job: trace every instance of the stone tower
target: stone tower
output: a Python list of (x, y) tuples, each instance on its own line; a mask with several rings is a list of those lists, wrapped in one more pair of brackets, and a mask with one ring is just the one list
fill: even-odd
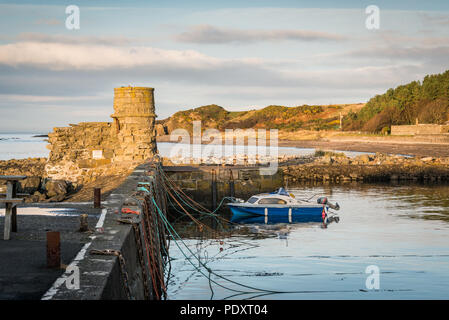
[(131, 162), (142, 163), (157, 153), (155, 133), (155, 110), (153, 88), (137, 87), (123, 87), (114, 89), (114, 106), (113, 123), (107, 122), (85, 122), (64, 127), (54, 128), (53, 132), (49, 134), (49, 143), (50, 155), (45, 168), (48, 178), (86, 182), (90, 181), (93, 172), (96, 168), (114, 163), (119, 166), (122, 162), (124, 166)]
[(155, 127), (155, 119), (154, 88), (140, 87), (121, 87), (119, 88), (114, 88), (114, 105), (113, 103), (114, 113), (110, 116), (114, 119), (113, 128), (117, 136), (120, 147), (115, 150), (114, 161), (144, 160), (153, 156), (156, 152)]

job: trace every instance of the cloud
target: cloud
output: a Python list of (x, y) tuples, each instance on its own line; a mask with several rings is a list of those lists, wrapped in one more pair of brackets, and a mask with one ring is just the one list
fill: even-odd
[(70, 36), (62, 34), (49, 34), (29, 32), (23, 32), (14, 37), (14, 40), (20, 42), (28, 42), (49, 43), (72, 44), (80, 44), (103, 45), (124, 46), (132, 43), (137, 40), (126, 37), (122, 36), (105, 37), (107, 36), (100, 37), (98, 36)]
[(336, 34), (324, 32), (303, 30), (246, 30), (240, 29), (220, 28), (209, 25), (198, 25), (191, 28), (187, 31), (179, 34), (174, 39), (180, 42), (203, 44), (215, 44), (238, 43), (243, 43), (268, 41), (272, 42), (289, 40), (294, 41), (341, 41), (346, 39), (346, 37)]
[(57, 19), (38, 19), (40, 20), (36, 20), (35, 24), (40, 25), (47, 25), (51, 26), (60, 25), (62, 24), (62, 21)]
[(428, 23), (432, 24), (441, 25), (449, 25), (449, 15), (445, 14), (436, 14), (420, 13), (421, 16), (424, 22), (424, 23), (428, 24)]
[(57, 96), (35, 95), (26, 95), (10, 94), (6, 94), (0, 93), (0, 98), (3, 102), (36, 103), (46, 103), (50, 104), (54, 103), (59, 104), (68, 101), (72, 102), (77, 101), (92, 101), (104, 99), (106, 97), (96, 96)]
[(447, 66), (447, 64), (449, 53), (449, 46), (435, 46), (437, 47), (417, 45), (417, 46), (404, 47), (394, 46), (372, 47), (354, 50), (345, 54), (344, 57), (350, 57), (369, 60), (373, 64), (373, 59), (383, 61), (381, 60), (396, 61), (399, 63), (403, 63), (406, 61), (413, 61), (421, 64), (425, 63), (429, 66)]
[(121, 47), (101, 45), (80, 44), (44, 42), (35, 42), (27, 41), (8, 44), (0, 45), (0, 64), (16, 67), (21, 66), (30, 66), (52, 70), (99, 70), (113, 68), (129, 68), (147, 66), (169, 66), (173, 68), (186, 68), (190, 69), (201, 68), (210, 68), (223, 61), (216, 58), (210, 57), (193, 50), (168, 50), (150, 47)]

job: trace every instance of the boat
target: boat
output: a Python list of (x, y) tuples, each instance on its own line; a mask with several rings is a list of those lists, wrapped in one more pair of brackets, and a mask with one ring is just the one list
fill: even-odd
[(313, 203), (308, 200), (300, 200), (295, 198), (293, 194), (289, 193), (283, 188), (279, 188), (276, 192), (264, 193), (251, 196), (246, 202), (239, 199), (227, 204), (233, 214), (231, 220), (232, 222), (241, 223), (282, 223), (311, 222), (322, 222), (327, 223), (330, 216), (336, 223), (339, 220), (334, 213), (329, 214), (329, 208), (339, 210), (339, 205), (330, 203), (327, 198), (323, 197), (317, 199), (316, 203)]

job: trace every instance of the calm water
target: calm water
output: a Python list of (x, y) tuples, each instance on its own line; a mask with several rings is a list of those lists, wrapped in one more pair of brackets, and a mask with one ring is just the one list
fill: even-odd
[[(47, 143), (45, 138), (32, 136), (40, 134), (38, 133), (34, 134), (6, 133), (0, 133), (0, 160), (21, 159), (31, 157), (48, 157), (49, 151), (46, 147)], [(310, 148), (278, 147), (278, 155), (294, 155), (301, 156), (313, 154), (316, 149)], [(164, 157), (171, 157), (171, 152), (175, 144), (166, 142), (159, 142), (157, 144), (160, 155)], [(208, 149), (210, 151), (204, 154), (214, 153), (215, 155), (220, 154), (221, 147), (217, 146), (209, 146)], [(257, 152), (257, 147), (250, 147), (244, 153), (249, 154), (253, 154)], [(340, 151), (350, 156), (355, 156), (363, 153), (362, 152)], [(236, 150), (232, 153), (226, 152), (223, 155), (241, 154), (240, 150)], [(204, 144), (201, 148), (207, 148)]]
[[(296, 293), (266, 294), (262, 292), (237, 295), (212, 283), (213, 299), (313, 299), (449, 299), (449, 186), (368, 185), (353, 184), (344, 186), (304, 187), (289, 189), (299, 198), (316, 193), (328, 195), (333, 201), (338, 201), (342, 208), (339, 212), (341, 222), (330, 224), (326, 230), (318, 224), (270, 225), (250, 226), (253, 231), (273, 236), (263, 239), (254, 239), (243, 236), (235, 236), (224, 240), (223, 246), (216, 240), (185, 240), (186, 244), (215, 272), (241, 284), (274, 291), (291, 291)], [(172, 258), (172, 277), (168, 287), (170, 299), (211, 299), (211, 292), (208, 279), (202, 275), (185, 259), (173, 241), (169, 250)], [(365, 283), (368, 276), (364, 270), (372, 264), (380, 269), (380, 290), (367, 290)], [(211, 279), (231, 289), (252, 291), (211, 275)]]
[(0, 136), (0, 160), (19, 159), (31, 157), (48, 157), (49, 151), (46, 147), (48, 143), (44, 140), (47, 138), (37, 137), (32, 137), (37, 134), (28, 134), (14, 133), (8, 134), (2, 133)]

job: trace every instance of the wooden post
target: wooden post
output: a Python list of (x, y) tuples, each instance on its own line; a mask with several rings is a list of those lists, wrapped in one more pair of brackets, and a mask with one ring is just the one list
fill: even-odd
[(235, 197), (235, 183), (233, 177), (232, 171), (230, 168), (229, 172), (230, 170), (230, 179), (229, 183), (230, 189), (230, 197)]
[(10, 203), (5, 203), (5, 215), (4, 224), (5, 222), (4, 229), (4, 240), (10, 240), (11, 224), (12, 206), (14, 204)]
[[(14, 204), (13, 203), (11, 210), (11, 231), (13, 232), (17, 232), (17, 206)], [(12, 198), (16, 198), (17, 192), (17, 186), (18, 182), (17, 181), (13, 181), (12, 184), (12, 189), (11, 194), (12, 192)]]
[(24, 199), (16, 198), (17, 194), (17, 187), (18, 181), (26, 178), (26, 176), (5, 176), (1, 175), (0, 180), (6, 180), (7, 189), (6, 192), (6, 198), (1, 198), (0, 201), (1, 203), (5, 203), (5, 216), (4, 223), (5, 221), (4, 232), (4, 240), (10, 240), (10, 232), (17, 232), (17, 204), (23, 202)]
[(47, 232), (47, 267), (50, 268), (59, 268), (60, 266), (60, 233), (58, 232)]
[(94, 208), (101, 208), (101, 188), (94, 188)]
[(13, 181), (9, 180), (7, 181), (7, 185), (6, 198), (9, 199), (13, 198), (13, 192), (15, 184), (14, 185)]
[(12, 204), (11, 213), (11, 232), (17, 232), (17, 208), (16, 204)]

